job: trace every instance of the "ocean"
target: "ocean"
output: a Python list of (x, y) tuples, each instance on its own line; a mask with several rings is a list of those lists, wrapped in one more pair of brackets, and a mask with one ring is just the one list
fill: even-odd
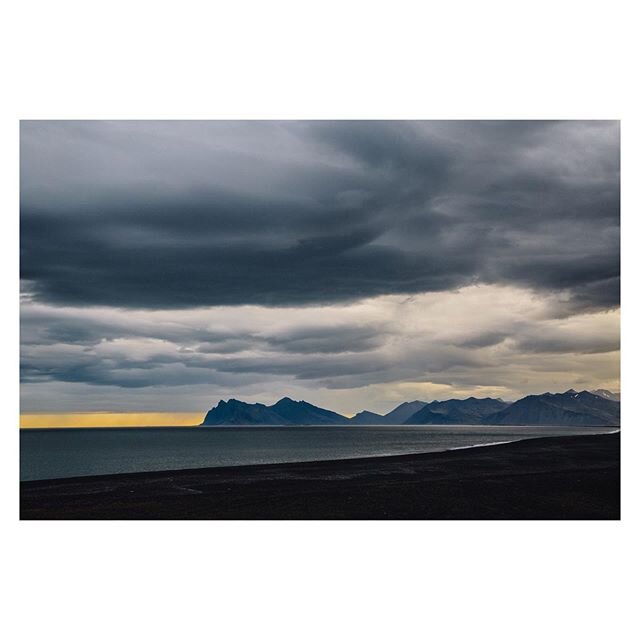
[(578, 427), (429, 426), (319, 426), (281, 427), (160, 427), (156, 428), (20, 429), (20, 481), (122, 473), (274, 463), (354, 458), (440, 451), (454, 448), (487, 445), (534, 437), (607, 433), (613, 428)]

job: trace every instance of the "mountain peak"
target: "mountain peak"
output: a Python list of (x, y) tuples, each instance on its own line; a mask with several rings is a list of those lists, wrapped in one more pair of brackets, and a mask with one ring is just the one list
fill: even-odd
[(400, 403), (396, 408), (389, 412), (383, 416), (392, 424), (401, 424), (410, 417), (427, 404), (426, 402), (417, 400)]
[(534, 395), (530, 395), (515, 402), (503, 410), (484, 419), (484, 424), (507, 425), (538, 425), (561, 426), (620, 426), (620, 413), (619, 404), (585, 391), (577, 392), (571, 389), (563, 393)]
[(388, 424), (384, 416), (367, 410), (363, 410), (358, 413), (351, 418), (350, 421), (351, 424), (362, 425), (367, 425)]
[(423, 406), (415, 413), (403, 422), (406, 424), (436, 424), (480, 424), (484, 418), (501, 410), (508, 406), (503, 401), (492, 398), (480, 398), (470, 397), (466, 399), (453, 399), (441, 401), (434, 401)]
[(603, 398), (611, 401), (620, 402), (620, 392), (612, 392), (606, 389), (597, 389), (589, 391), (589, 393)]

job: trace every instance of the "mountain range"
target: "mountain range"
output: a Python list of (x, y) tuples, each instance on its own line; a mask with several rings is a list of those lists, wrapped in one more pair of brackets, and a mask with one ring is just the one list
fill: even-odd
[(286, 397), (269, 406), (259, 403), (252, 404), (233, 399), (226, 401), (222, 400), (207, 413), (202, 426), (250, 425), (482, 425), (616, 426), (620, 424), (620, 395), (602, 389), (578, 392), (572, 389), (563, 393), (530, 395), (511, 403), (492, 398), (471, 398), (428, 402), (420, 401), (404, 402), (385, 415), (364, 410), (350, 418), (329, 410), (318, 407), (304, 401), (296, 401)]
[(526, 396), (485, 419), (485, 424), (508, 425), (615, 426), (620, 425), (620, 403), (586, 391), (577, 392), (571, 389), (564, 393), (535, 395)]

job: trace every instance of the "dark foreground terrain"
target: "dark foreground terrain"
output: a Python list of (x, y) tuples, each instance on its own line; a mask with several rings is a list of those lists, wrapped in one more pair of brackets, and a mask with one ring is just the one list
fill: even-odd
[(130, 474), (25, 482), (21, 483), (21, 519), (620, 519), (620, 438), (619, 434), (531, 439), (503, 445), (436, 453), (348, 460)]

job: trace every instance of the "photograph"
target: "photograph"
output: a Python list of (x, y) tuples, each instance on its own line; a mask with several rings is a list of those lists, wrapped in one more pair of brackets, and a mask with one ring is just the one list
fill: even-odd
[(620, 120), (204, 119), (21, 119), (19, 136), (20, 384), (19, 487), (21, 520), (620, 520)]

